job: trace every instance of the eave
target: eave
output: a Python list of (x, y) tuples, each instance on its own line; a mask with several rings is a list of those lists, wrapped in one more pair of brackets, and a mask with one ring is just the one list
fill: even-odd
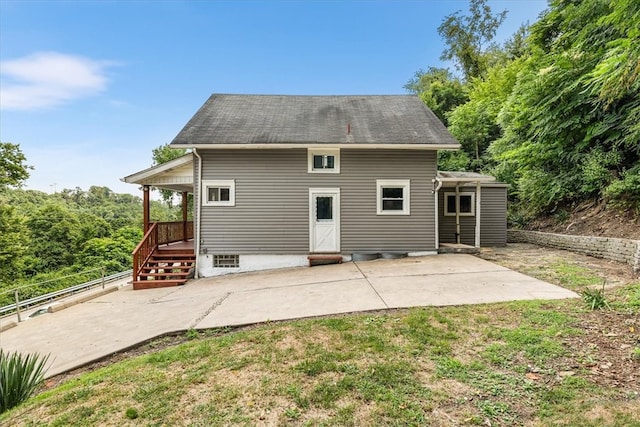
[(241, 149), (283, 149), (306, 148), (319, 148), (326, 147), (346, 149), (387, 149), (410, 150), (456, 150), (460, 148), (460, 144), (395, 144), (391, 143), (387, 144), (339, 143), (318, 143), (312, 144), (304, 143), (213, 143), (211, 144), (197, 144), (193, 145), (181, 144), (170, 144), (170, 148), (194, 148), (198, 150), (218, 150)]
[(127, 183), (153, 187), (160, 189), (182, 192), (193, 192), (193, 155), (190, 153), (160, 165), (156, 165), (123, 178), (120, 180)]

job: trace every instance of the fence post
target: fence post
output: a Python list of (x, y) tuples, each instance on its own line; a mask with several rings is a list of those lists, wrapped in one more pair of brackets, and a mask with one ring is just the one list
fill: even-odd
[(101, 268), (101, 275), (102, 289), (105, 289), (105, 268), (103, 265)]
[(15, 298), (16, 310), (18, 322), (21, 322), (21, 317), (19, 305), (19, 296), (18, 289), (15, 289)]

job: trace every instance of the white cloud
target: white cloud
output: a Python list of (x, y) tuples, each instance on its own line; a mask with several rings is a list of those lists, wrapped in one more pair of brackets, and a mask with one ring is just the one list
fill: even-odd
[(86, 57), (71, 55), (55, 52), (39, 52), (28, 56), (0, 62), (0, 108), (4, 110), (34, 110), (59, 105), (73, 100), (98, 94), (105, 90), (107, 85), (106, 68), (114, 63), (105, 61), (96, 61)]

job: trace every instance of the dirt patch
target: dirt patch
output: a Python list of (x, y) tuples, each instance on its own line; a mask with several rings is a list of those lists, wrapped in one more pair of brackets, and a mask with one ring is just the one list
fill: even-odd
[(570, 372), (580, 370), (594, 383), (602, 386), (615, 388), (625, 394), (640, 393), (640, 360), (633, 357), (632, 350), (640, 345), (640, 321), (636, 314), (619, 313), (608, 311), (591, 311), (583, 314), (578, 325), (583, 334), (575, 337), (568, 337), (563, 340), (568, 349), (572, 351), (566, 362), (571, 361)]
[(558, 209), (555, 214), (530, 221), (524, 228), (529, 230), (565, 234), (622, 238), (640, 240), (640, 216), (630, 210), (624, 211), (608, 206), (603, 202), (589, 201), (572, 208)]
[(605, 259), (597, 258), (564, 250), (538, 246), (534, 244), (522, 243), (511, 243), (505, 247), (483, 248), (478, 256), (506, 267), (561, 286), (566, 286), (554, 277), (553, 272), (549, 270), (550, 266), (562, 264), (582, 267), (596, 273), (608, 287), (626, 284), (634, 280), (633, 270), (629, 265)]

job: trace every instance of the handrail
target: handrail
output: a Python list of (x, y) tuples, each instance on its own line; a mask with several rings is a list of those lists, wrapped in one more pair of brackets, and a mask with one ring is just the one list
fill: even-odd
[(0, 290), (0, 295), (9, 293), (13, 293), (17, 290), (20, 291), (20, 290), (36, 286), (40, 286), (45, 284), (54, 282), (83, 274), (99, 271), (104, 271), (104, 267), (101, 267), (92, 269), (59, 277), (58, 277), (40, 282), (23, 284), (23, 285), (2, 290)]
[(153, 223), (148, 230), (141, 241), (136, 247), (133, 252), (133, 280), (135, 281), (139, 280), (140, 275), (145, 264), (152, 255), (158, 246), (158, 223)]
[[(125, 278), (132, 274), (131, 269), (123, 272), (117, 273), (80, 284), (45, 294), (5, 306), (0, 307), (0, 315), (2, 315), (13, 310), (29, 307), (39, 303), (51, 300), (65, 295), (74, 293), (85, 290), (94, 286)], [(46, 282), (32, 284), (27, 286), (35, 286)], [(15, 288), (15, 290), (26, 288), (26, 286)]]
[(133, 270), (134, 281), (140, 280), (140, 275), (144, 266), (158, 248), (161, 245), (193, 239), (194, 232), (193, 221), (177, 221), (173, 222), (156, 222), (150, 223), (150, 228), (136, 247), (133, 252)]

